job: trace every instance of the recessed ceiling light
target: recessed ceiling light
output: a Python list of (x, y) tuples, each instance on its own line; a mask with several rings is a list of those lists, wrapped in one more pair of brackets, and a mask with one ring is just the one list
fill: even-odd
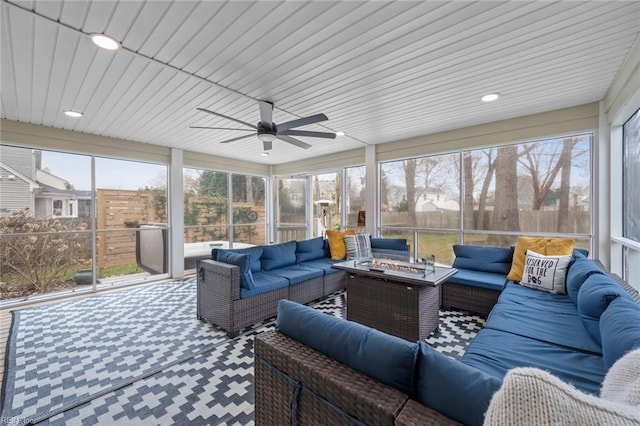
[(489, 94), (482, 96), (481, 100), (484, 102), (491, 102), (496, 100), (500, 98), (500, 94), (498, 93), (493, 93)]
[(79, 118), (83, 116), (84, 115), (80, 112), (75, 111), (71, 110), (66, 110), (65, 109), (64, 114), (70, 117), (77, 118)]
[(337, 131), (339, 132), (336, 132), (336, 137), (340, 137), (345, 136), (345, 133), (341, 131)]
[(103, 34), (94, 33), (89, 35), (94, 44), (101, 48), (112, 51), (117, 50), (121, 47), (120, 43), (115, 39), (107, 35)]
[(266, 156), (264, 157), (269, 156), (269, 153), (267, 152), (263, 152), (262, 151), (261, 156)]

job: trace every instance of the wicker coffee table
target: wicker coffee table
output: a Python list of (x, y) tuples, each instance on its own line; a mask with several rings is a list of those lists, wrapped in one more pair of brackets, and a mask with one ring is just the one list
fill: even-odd
[(355, 321), (410, 341), (423, 340), (438, 328), (439, 320), (440, 290), (439, 285), (457, 272), (455, 268), (436, 267), (434, 271), (425, 272), (420, 265), (402, 262), (393, 262), (364, 260), (366, 261), (348, 261), (335, 264), (333, 267), (350, 273), (346, 284), (347, 298), (347, 307), (346, 312), (348, 320)]

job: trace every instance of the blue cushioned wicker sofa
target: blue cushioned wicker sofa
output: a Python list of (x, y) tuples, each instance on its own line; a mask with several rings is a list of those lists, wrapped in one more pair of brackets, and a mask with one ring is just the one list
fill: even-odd
[[(321, 237), (311, 239), (270, 245), (264, 245), (234, 250), (212, 249), (212, 259), (202, 260), (198, 262), (197, 317), (212, 323), (227, 331), (229, 337), (234, 337), (245, 327), (275, 316), (278, 300), (285, 299), (305, 303), (320, 299), (346, 287), (346, 273), (330, 267), (335, 263), (342, 261), (332, 259), (327, 241)], [(372, 254), (377, 257), (401, 259), (408, 259), (409, 253), (406, 239), (370, 238)]]
[(547, 371), (584, 392), (598, 395), (604, 376), (616, 360), (629, 351), (640, 347), (640, 309), (638, 292), (617, 277), (606, 273), (594, 262), (575, 251), (566, 275), (566, 294), (557, 294), (523, 286), (514, 282), (506, 282), (483, 328), (470, 344), (461, 360), (457, 361), (439, 353), (424, 343), (409, 342), (352, 322), (330, 316), (305, 306), (285, 301), (279, 304), (276, 331), (259, 334), (255, 342), (255, 402), (256, 424), (320, 423), (333, 424), (460, 424), (481, 425), (493, 393), (499, 388), (507, 371), (517, 367), (536, 367)]

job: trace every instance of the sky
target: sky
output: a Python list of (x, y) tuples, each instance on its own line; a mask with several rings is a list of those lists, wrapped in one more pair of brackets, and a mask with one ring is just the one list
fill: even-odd
[[(96, 188), (123, 189), (135, 190), (149, 186), (157, 186), (163, 176), (166, 182), (166, 166), (148, 163), (100, 158), (96, 157)], [(42, 168), (47, 170), (54, 175), (69, 181), (77, 190), (91, 190), (91, 161), (89, 156), (42, 151)]]

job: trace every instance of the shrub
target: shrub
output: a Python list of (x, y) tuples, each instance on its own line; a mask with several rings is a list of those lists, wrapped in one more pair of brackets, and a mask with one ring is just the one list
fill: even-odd
[(13, 212), (12, 216), (0, 218), (0, 237), (2, 241), (0, 245), (1, 256), (0, 265), (4, 274), (14, 272), (29, 288), (24, 291), (34, 290), (41, 292), (45, 292), (53, 288), (60, 283), (71, 268), (92, 264), (87, 253), (86, 242), (90, 239), (90, 235), (83, 231), (88, 231), (88, 225), (77, 219), (45, 219), (35, 218), (29, 215), (28, 210), (24, 209)]

